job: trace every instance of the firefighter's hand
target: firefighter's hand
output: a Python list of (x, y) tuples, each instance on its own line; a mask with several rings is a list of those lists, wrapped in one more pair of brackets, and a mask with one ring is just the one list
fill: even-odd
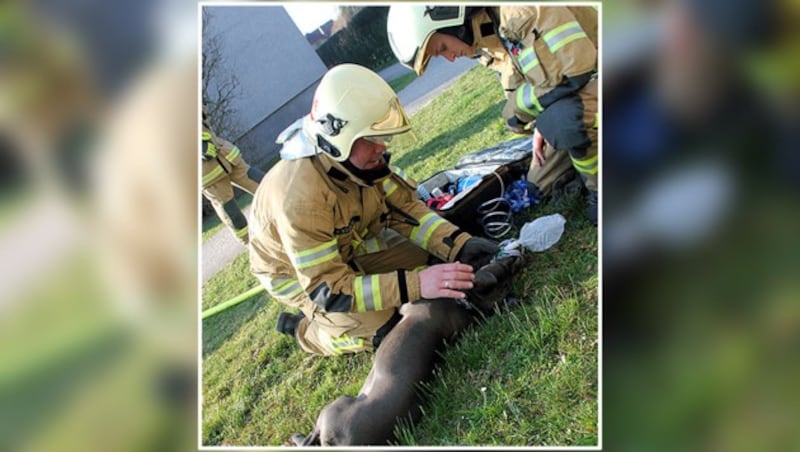
[(513, 133), (525, 135), (530, 135), (531, 131), (525, 127), (527, 123), (520, 121), (515, 115), (506, 121), (506, 128)]
[(533, 144), (533, 161), (536, 166), (540, 167), (544, 164), (545, 160), (543, 148), (544, 148), (544, 139), (538, 129), (534, 129), (534, 133), (532, 138)]
[(491, 240), (482, 237), (474, 236), (467, 241), (457, 255), (456, 260), (472, 266), (476, 270), (489, 263), (494, 256), (499, 252), (499, 247), (497, 243)]
[(420, 288), (422, 298), (428, 299), (439, 298), (455, 298), (462, 299), (466, 297), (465, 291), (473, 288), (473, 280), (475, 276), (471, 266), (457, 262), (451, 263), (434, 265), (426, 269), (419, 272)]

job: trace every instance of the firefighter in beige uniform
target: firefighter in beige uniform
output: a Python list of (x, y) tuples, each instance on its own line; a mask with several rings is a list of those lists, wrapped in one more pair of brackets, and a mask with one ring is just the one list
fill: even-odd
[(593, 7), (529, 6), (474, 7), (454, 6), (396, 5), (391, 7), (387, 21), (387, 30), (391, 46), (398, 60), (422, 75), (431, 56), (443, 56), (451, 61), (459, 57), (479, 57), (482, 63), (498, 72), (508, 101), (503, 111), (507, 126), (516, 133), (534, 133), (534, 158), (527, 178), (545, 194), (549, 194), (557, 180), (572, 166), (581, 176), (589, 192), (589, 219), (596, 224), (597, 180), (598, 169), (597, 150), (597, 10)]
[[(398, 306), (424, 298), (462, 298), (472, 286), (473, 268), (487, 262), (498, 250), (496, 243), (469, 235), (428, 209), (416, 196), (416, 184), (386, 162), (385, 145), (393, 136), (410, 131), (410, 123), (392, 88), (375, 73), (359, 65), (343, 64), (330, 69), (323, 77), (315, 93), (311, 113), (286, 129), (279, 138), (282, 160), (268, 172), (255, 195), (250, 220), (250, 268), (275, 299), (302, 312), (296, 314), (281, 313), (278, 320), (278, 331), (294, 336), (305, 351), (323, 356), (372, 350), (399, 319)], [(433, 264), (431, 256), (447, 263)]]
[(203, 171), (202, 186), (204, 196), (209, 199), (217, 214), (240, 242), (247, 246), (248, 240), (248, 231), (246, 218), (234, 199), (233, 184), (252, 194), (254, 194), (264, 174), (261, 170), (249, 166), (241, 156), (239, 148), (227, 141), (216, 136), (206, 122), (204, 113), (201, 154)]

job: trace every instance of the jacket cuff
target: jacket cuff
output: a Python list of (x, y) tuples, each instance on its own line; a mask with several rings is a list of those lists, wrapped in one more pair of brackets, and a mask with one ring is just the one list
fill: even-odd
[(414, 302), (421, 299), (421, 291), (418, 271), (403, 271), (401, 270), (399, 275), (400, 277), (400, 285), (405, 284), (405, 289), (407, 293), (407, 300), (402, 300), (403, 296), (401, 292), (401, 303), (406, 302)]
[(447, 257), (447, 262), (454, 262), (459, 253), (465, 244), (472, 236), (470, 233), (463, 232), (454, 238), (454, 245), (451, 249)]

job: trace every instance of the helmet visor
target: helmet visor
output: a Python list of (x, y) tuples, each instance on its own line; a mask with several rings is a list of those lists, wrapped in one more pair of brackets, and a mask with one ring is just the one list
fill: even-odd
[(372, 124), (370, 128), (373, 133), (369, 135), (391, 135), (401, 133), (407, 131), (411, 128), (410, 121), (398, 99), (395, 95), (389, 102), (389, 107), (384, 115)]

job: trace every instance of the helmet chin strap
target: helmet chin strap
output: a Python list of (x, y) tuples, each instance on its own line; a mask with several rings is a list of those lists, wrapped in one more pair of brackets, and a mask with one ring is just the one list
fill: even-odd
[(341, 162), (343, 167), (353, 175), (364, 181), (369, 185), (373, 185), (375, 180), (379, 179), (388, 175), (391, 171), (387, 162), (380, 168), (369, 170), (361, 170), (354, 166), (348, 159), (343, 162)]

